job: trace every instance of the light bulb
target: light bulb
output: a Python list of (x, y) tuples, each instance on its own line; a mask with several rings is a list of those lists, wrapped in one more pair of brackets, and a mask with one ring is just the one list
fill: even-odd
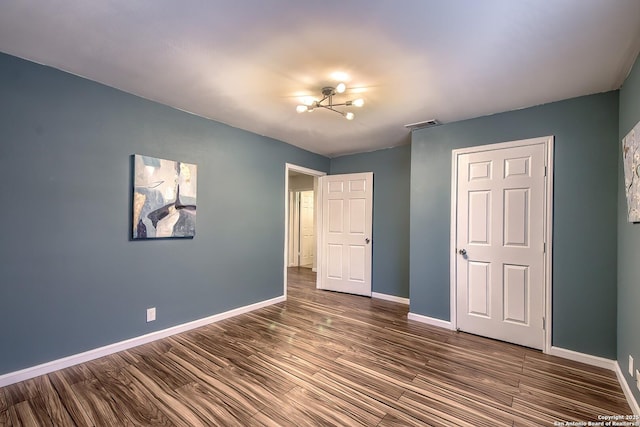
[(337, 93), (343, 93), (346, 89), (346, 85), (343, 83), (339, 83), (336, 87), (335, 89)]
[(348, 120), (353, 120), (355, 116), (355, 114), (351, 112), (347, 112), (345, 115), (345, 118)]
[(309, 108), (305, 105), (299, 105), (296, 107), (296, 111), (299, 113), (302, 113), (307, 111), (308, 109)]
[(363, 99), (360, 98), (353, 101), (352, 100), (352, 105), (358, 107), (362, 107), (364, 104), (364, 99)]

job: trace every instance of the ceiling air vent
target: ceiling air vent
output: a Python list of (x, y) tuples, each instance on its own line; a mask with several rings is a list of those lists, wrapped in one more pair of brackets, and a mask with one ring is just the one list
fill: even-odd
[(423, 128), (437, 126), (441, 124), (435, 119), (431, 119), (425, 121), (409, 124), (403, 125), (407, 128), (411, 130), (414, 130)]

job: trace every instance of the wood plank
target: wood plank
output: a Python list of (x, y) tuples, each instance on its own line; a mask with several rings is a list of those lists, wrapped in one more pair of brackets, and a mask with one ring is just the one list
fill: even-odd
[[(562, 359), (542, 359), (534, 358), (527, 356), (523, 365), (523, 372), (525, 376), (541, 378), (551, 378), (581, 386), (595, 389), (605, 393), (616, 393), (618, 397), (622, 397), (623, 393), (619, 386), (617, 378), (610, 375), (611, 371), (575, 362), (573, 366), (562, 363)], [(585, 373), (588, 373), (588, 382), (585, 382)]]
[(24, 401), (27, 401), (34, 398), (39, 395), (39, 391), (35, 379), (28, 380), (9, 385), (3, 389), (6, 401), (8, 406), (16, 405)]
[(497, 420), (490, 420), (483, 416), (478, 412), (468, 410), (468, 408), (459, 406), (451, 406), (445, 403), (433, 400), (421, 395), (409, 392), (403, 395), (399, 402), (404, 405), (404, 411), (413, 415), (417, 418), (433, 426), (450, 426), (452, 425), (464, 427), (500, 427), (511, 426), (513, 420), (508, 420), (508, 422), (500, 422)]
[(401, 417), (393, 415), (387, 414), (376, 427), (411, 427), (426, 426), (427, 424), (414, 419), (408, 419), (405, 417)]
[(5, 390), (9, 387), (3, 387), (5, 388), (0, 388), (0, 413), (5, 411), (10, 407)]
[(379, 421), (386, 413), (379, 409), (377, 405), (367, 404), (364, 400), (362, 395), (354, 400), (354, 396), (353, 390), (348, 390), (344, 388), (332, 386), (323, 380), (318, 380), (318, 373), (305, 369), (291, 370), (287, 363), (280, 358), (271, 358), (265, 355), (261, 355), (273, 370), (275, 375), (288, 375), (293, 374), (293, 380), (298, 384), (297, 388), (309, 393), (326, 402), (331, 402), (334, 407), (350, 414), (352, 418), (355, 422), (362, 423), (366, 425), (373, 425)]
[(318, 425), (337, 426), (369, 426), (378, 424), (381, 419), (370, 416), (370, 414), (363, 419), (361, 411), (352, 412), (353, 408), (343, 405), (335, 404), (339, 402), (327, 401), (320, 396), (305, 388), (296, 388), (286, 394), (286, 400), (289, 404), (298, 409), (307, 413), (310, 419)]
[(296, 401), (289, 399), (289, 393), (280, 400), (275, 401), (273, 406), (266, 407), (252, 418), (261, 425), (276, 426), (289, 426), (312, 427), (323, 425), (333, 425), (328, 423), (322, 424), (322, 420), (315, 409), (304, 406), (299, 406)]
[(587, 378), (583, 381), (579, 383), (572, 382), (568, 380), (552, 376), (545, 377), (541, 378), (537, 376), (528, 376), (524, 375), (521, 380), (520, 385), (521, 390), (535, 390), (549, 394), (559, 398), (572, 400), (587, 403), (604, 411), (609, 407), (614, 411), (626, 410), (628, 408), (623, 396), (616, 393), (609, 393), (596, 387), (590, 387)]
[(222, 399), (218, 395), (211, 393), (212, 389), (204, 387), (203, 385), (194, 383), (185, 386), (177, 390), (177, 396), (189, 402), (189, 406), (195, 410), (200, 415), (207, 425), (234, 426), (241, 427), (246, 426), (248, 422), (256, 412), (253, 407), (249, 413), (243, 411), (237, 404), (237, 400), (231, 400), (227, 401)]
[(48, 376), (41, 376), (34, 379), (39, 393), (37, 397), (31, 400), (31, 403), (38, 406), (40, 410), (47, 414), (54, 426), (74, 425), (72, 419), (63, 402), (55, 389)]
[(0, 410), (0, 426), (8, 426), (12, 425), (10, 421), (9, 410), (9, 408), (5, 408), (4, 410)]
[(122, 374), (126, 376), (133, 386), (139, 388), (140, 392), (171, 420), (171, 422), (177, 426), (191, 426), (198, 427), (207, 425), (206, 419), (203, 419), (199, 413), (192, 407), (190, 402), (181, 399), (180, 395), (155, 382), (153, 377), (148, 376), (133, 365), (123, 370)]
[(72, 385), (73, 384), (80, 382), (88, 381), (96, 379), (94, 373), (89, 369), (89, 365), (85, 363), (68, 367), (60, 371), (65, 378), (68, 384)]
[(75, 378), (76, 370), (67, 368), (47, 375), (72, 419), (75, 425), (82, 426), (93, 426), (95, 423), (85, 409), (72, 388), (72, 384), (76, 384), (81, 382), (70, 383), (69, 380)]
[(529, 394), (523, 393), (521, 397), (514, 398), (513, 408), (524, 413), (549, 414), (553, 416), (556, 420), (593, 422), (598, 421), (598, 415), (616, 415), (613, 413), (604, 411), (575, 400), (561, 399), (557, 397), (544, 394), (537, 394), (533, 393)]
[(109, 393), (105, 390), (97, 379), (76, 383), (71, 386), (72, 391), (88, 415), (95, 425), (132, 425), (128, 421), (122, 414)]
[(344, 381), (340, 378), (330, 377), (326, 372), (322, 371), (314, 375), (306, 387), (312, 387), (319, 394), (325, 396), (329, 399), (357, 406), (367, 414), (371, 414), (373, 417), (380, 418), (384, 417), (389, 411), (394, 412), (393, 408), (389, 407), (384, 401), (380, 401), (361, 390), (357, 390), (351, 387), (348, 381)]
[(459, 388), (453, 387), (445, 382), (432, 381), (428, 382), (416, 378), (413, 383), (416, 387), (403, 395), (402, 399), (410, 399), (417, 402), (422, 402), (427, 401), (435, 406), (448, 407), (459, 409), (475, 415), (479, 417), (478, 425), (487, 422), (482, 420), (487, 416), (493, 423), (510, 425), (515, 417), (507, 410), (510, 406), (476, 394), (463, 388)]
[(150, 400), (146, 396), (138, 387), (136, 387), (129, 377), (123, 373), (124, 366), (118, 364), (110, 365), (102, 363), (102, 369), (94, 371), (103, 388), (109, 394), (103, 398), (113, 400), (115, 406), (129, 422), (135, 425), (145, 425), (174, 426), (173, 422)]
[(438, 360), (430, 360), (422, 371), (418, 375), (419, 378), (436, 378), (441, 379), (453, 385), (458, 385), (464, 388), (469, 387), (476, 393), (488, 396), (509, 405), (512, 400), (512, 396), (518, 393), (518, 388), (520, 384), (520, 377), (519, 373), (506, 373), (499, 369), (504, 365), (496, 364), (494, 368), (479, 364), (475, 368), (472, 362), (452, 360), (448, 358)]
[(183, 334), (170, 337), (169, 339), (176, 343), (170, 352), (177, 354), (181, 352), (191, 354), (195, 356), (194, 363), (206, 363), (208, 367), (208, 370), (218, 370), (227, 367), (232, 366), (231, 362), (227, 359), (221, 356), (212, 353), (198, 344), (200, 342), (186, 338)]
[(147, 375), (153, 377), (156, 382), (161, 382), (169, 389), (174, 390), (182, 387), (195, 381), (195, 377), (188, 371), (178, 368), (169, 353), (154, 357), (146, 356), (142, 356), (142, 362), (131, 366), (136, 366)]
[(338, 362), (342, 361), (347, 362), (353, 366), (363, 366), (370, 368), (384, 376), (391, 376), (405, 382), (411, 382), (416, 376), (416, 372), (424, 368), (424, 364), (420, 362), (417, 364), (411, 363), (405, 358), (399, 357), (395, 358), (387, 352), (383, 351), (377, 352), (369, 348), (359, 348), (348, 351), (337, 359)]
[[(34, 405), (31, 400), (26, 400), (20, 402), (13, 406), (15, 410), (15, 417), (13, 421), (13, 425), (32, 426), (53, 427), (53, 423), (42, 407), (42, 403), (37, 403)], [(37, 398), (33, 400), (40, 399)]]

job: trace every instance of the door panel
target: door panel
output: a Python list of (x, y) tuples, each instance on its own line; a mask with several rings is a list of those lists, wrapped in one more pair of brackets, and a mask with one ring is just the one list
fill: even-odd
[(371, 243), (372, 223), (373, 173), (360, 173), (358, 174), (334, 175), (322, 177), (320, 181), (323, 207), (323, 227), (321, 248), (322, 252), (319, 274), (319, 288), (324, 289), (369, 296), (371, 295), (371, 275), (372, 247)]
[(473, 244), (490, 244), (491, 212), (491, 193), (487, 191), (474, 191), (469, 193), (469, 242)]
[(343, 268), (343, 246), (338, 244), (328, 244), (327, 269), (327, 277), (331, 279), (342, 280)]
[(529, 325), (529, 317), (528, 313), (529, 303), (528, 298), (529, 294), (528, 283), (528, 266), (508, 265), (504, 265), (504, 291), (505, 295), (504, 320), (525, 325)]
[(366, 223), (365, 219), (366, 213), (366, 201), (363, 197), (362, 199), (355, 199), (349, 200), (349, 225), (350, 229), (349, 231), (351, 235), (364, 235)]
[(340, 195), (343, 191), (344, 182), (340, 181), (329, 181), (328, 184), (328, 192), (331, 193), (340, 193)]
[(528, 236), (529, 224), (529, 189), (506, 189), (504, 195), (504, 208), (505, 212), (504, 231), (504, 246), (514, 246), (527, 247), (529, 244)]
[(331, 233), (343, 233), (343, 225), (344, 211), (343, 207), (344, 201), (342, 200), (329, 200), (328, 203), (327, 216), (328, 214), (328, 231)]
[(468, 314), (477, 315), (486, 317), (490, 317), (490, 302), (491, 298), (490, 277), (490, 272), (491, 264), (484, 262), (470, 262), (468, 271), (469, 275), (467, 282), (468, 286)]
[(545, 178), (546, 146), (543, 142), (515, 147), (495, 149), (484, 147), (475, 152), (467, 152), (456, 155), (457, 169), (456, 208), (456, 250), (462, 252), (455, 255), (457, 315), (457, 325), (460, 330), (540, 349), (544, 343), (543, 318), (544, 314), (545, 280), (544, 240), (545, 232)]
[(366, 249), (364, 245), (352, 245), (349, 247), (350, 263), (350, 267), (349, 271), (350, 273), (349, 280), (363, 283), (366, 278), (365, 270), (366, 264)]

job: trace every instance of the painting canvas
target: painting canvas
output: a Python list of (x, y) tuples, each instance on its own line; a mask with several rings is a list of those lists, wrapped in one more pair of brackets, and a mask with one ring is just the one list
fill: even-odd
[(640, 222), (640, 153), (639, 149), (640, 141), (640, 121), (635, 126), (625, 137), (622, 141), (622, 147), (625, 181), (625, 190), (627, 202), (628, 214), (628, 222)]
[(134, 155), (133, 222), (133, 239), (172, 238), (191, 238), (195, 236), (196, 214), (197, 177), (197, 165), (176, 161), (162, 159), (140, 155)]

